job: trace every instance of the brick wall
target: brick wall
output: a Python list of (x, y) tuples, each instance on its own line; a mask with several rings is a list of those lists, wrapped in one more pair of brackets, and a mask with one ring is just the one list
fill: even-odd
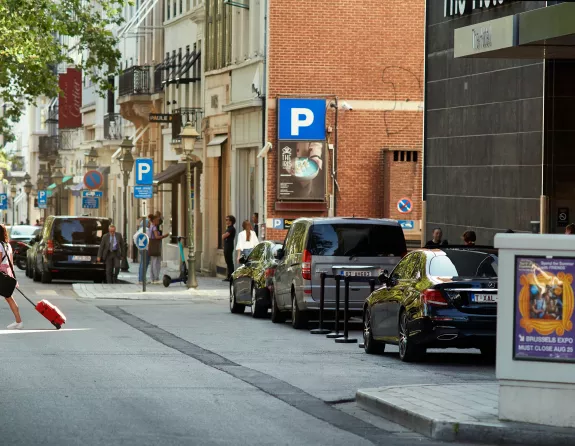
[[(402, 218), (396, 210), (397, 199), (411, 197), (415, 204), (414, 210), (406, 219), (421, 219), (421, 182), (422, 110), (413, 105), (423, 100), (424, 22), (424, 2), (417, 0), (365, 0), (355, 2), (347, 0), (316, 1), (286, 0), (270, 0), (269, 69), (269, 140), (275, 144), (267, 159), (268, 178), (267, 189), (267, 218), (296, 218), (303, 215), (312, 216), (320, 213), (276, 212), (277, 135), (275, 99), (284, 95), (321, 96), (335, 95), (342, 101), (363, 101), (351, 111), (339, 112), (338, 174), (337, 179), (340, 189), (336, 194), (338, 216), (357, 216)], [(418, 162), (393, 162), (393, 150), (418, 150)], [(285, 232), (268, 229), (267, 238), (284, 238)], [(328, 125), (333, 125), (334, 111), (328, 111)], [(327, 193), (332, 193), (330, 180)]]

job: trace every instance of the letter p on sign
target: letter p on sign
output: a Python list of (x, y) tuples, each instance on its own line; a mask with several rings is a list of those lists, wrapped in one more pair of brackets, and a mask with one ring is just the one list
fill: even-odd
[(153, 160), (149, 158), (140, 158), (136, 160), (135, 168), (136, 166), (136, 185), (153, 185)]
[(324, 99), (304, 99), (280, 98), (278, 101), (279, 110), (278, 115), (279, 120), (278, 127), (279, 140), (322, 141), (326, 139), (326, 107), (327, 101)]

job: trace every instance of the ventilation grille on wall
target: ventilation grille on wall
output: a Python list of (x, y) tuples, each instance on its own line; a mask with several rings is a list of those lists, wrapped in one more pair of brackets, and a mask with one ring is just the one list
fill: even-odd
[(394, 162), (417, 162), (418, 160), (418, 152), (416, 151), (394, 151), (393, 154), (393, 158)]

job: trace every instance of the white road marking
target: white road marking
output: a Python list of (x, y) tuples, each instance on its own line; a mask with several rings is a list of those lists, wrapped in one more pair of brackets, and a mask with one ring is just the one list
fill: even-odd
[(21, 330), (0, 330), (0, 335), (7, 334), (17, 334), (40, 333), (44, 333), (59, 332), (82, 331), (88, 331), (93, 329), (87, 328), (67, 329), (65, 328), (58, 330), (54, 328), (49, 329), (43, 329), (29, 330), (25, 329)]
[(44, 295), (48, 296), (57, 295), (59, 294), (54, 290), (36, 290), (36, 294), (39, 295)]

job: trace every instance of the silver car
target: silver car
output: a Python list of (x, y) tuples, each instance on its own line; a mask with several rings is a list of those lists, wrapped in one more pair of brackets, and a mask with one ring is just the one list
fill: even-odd
[[(321, 274), (358, 277), (376, 278), (385, 270), (391, 271), (407, 252), (403, 231), (397, 221), (382, 219), (343, 218), (302, 218), (294, 221), (285, 240), (283, 249), (278, 252), (279, 263), (274, 276), (274, 293), (272, 297), (272, 322), (284, 322), (291, 311), (292, 324), (294, 328), (304, 328), (312, 314), (319, 310)], [(365, 300), (371, 291), (368, 282), (351, 282), (350, 287), (350, 311), (361, 312)], [(335, 278), (326, 278), (324, 302), (326, 310), (335, 310)], [(341, 284), (340, 302), (343, 309), (344, 283), (342, 279)]]

